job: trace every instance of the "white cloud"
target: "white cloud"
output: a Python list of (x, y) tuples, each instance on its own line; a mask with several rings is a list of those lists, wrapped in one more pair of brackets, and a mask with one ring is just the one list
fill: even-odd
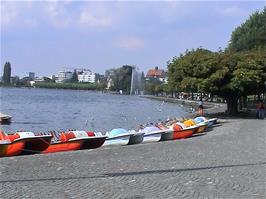
[(122, 48), (129, 49), (138, 49), (144, 47), (145, 44), (143, 40), (135, 37), (125, 37), (127, 38), (122, 38), (118, 40), (118, 46)]
[(14, 2), (2, 2), (2, 0), (0, 4), (1, 8), (1, 25), (5, 25), (4, 26), (12, 24), (13, 22), (19, 14), (19, 10), (17, 6)]
[(46, 2), (45, 9), (44, 9), (46, 14), (47, 14), (51, 24), (56, 27), (60, 27), (59, 28), (63, 27), (67, 27), (72, 23), (75, 16), (71, 16), (72, 13), (69, 12), (68, 6), (70, 7), (71, 2), (65, 2), (53, 1), (49, 1), (51, 2)]
[(97, 3), (88, 2), (82, 9), (82, 10), (79, 17), (79, 24), (82, 26), (104, 27), (107, 27), (113, 25), (114, 21), (114, 14), (112, 11), (112, 4), (108, 3), (97, 2)]
[(79, 22), (81, 25), (96, 26), (108, 26), (112, 25), (112, 21), (111, 18), (106, 17), (102, 16), (98, 16), (94, 15), (93, 14), (88, 12), (89, 11), (83, 11), (80, 16)]

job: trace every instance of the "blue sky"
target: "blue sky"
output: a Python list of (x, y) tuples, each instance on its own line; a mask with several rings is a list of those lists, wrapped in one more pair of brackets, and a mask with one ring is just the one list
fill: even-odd
[(215, 51), (220, 47), (225, 48), (229, 41), (231, 32), (248, 18), (251, 13), (262, 9), (266, 5), (265, 1), (143, 1), (17, 1), (1, 1), (1, 63), (2, 69), (5, 61), (10, 61), (12, 66), (12, 74), (21, 76), (30, 71), (36, 72), (37, 76), (54, 74), (61, 69), (88, 68), (95, 72), (104, 73), (104, 70), (128, 64), (137, 66), (144, 72), (153, 67), (166, 68), (166, 62), (187, 49), (202, 47)]

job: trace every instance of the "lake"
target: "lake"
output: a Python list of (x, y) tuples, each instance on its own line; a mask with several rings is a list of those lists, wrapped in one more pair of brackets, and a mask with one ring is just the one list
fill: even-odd
[(164, 120), (168, 117), (185, 117), (189, 114), (187, 108), (181, 105), (153, 100), (137, 96), (105, 94), (105, 93), (90, 91), (69, 90), (51, 89), (23, 88), (0, 88), (0, 112), (13, 116), (11, 125), (4, 125), (0, 126), (5, 132), (10, 133), (19, 130), (38, 132), (46, 132), (49, 130), (54, 130), (58, 131), (71, 129), (100, 131), (104, 132), (115, 128), (136, 129), (141, 124), (153, 122), (160, 120)]

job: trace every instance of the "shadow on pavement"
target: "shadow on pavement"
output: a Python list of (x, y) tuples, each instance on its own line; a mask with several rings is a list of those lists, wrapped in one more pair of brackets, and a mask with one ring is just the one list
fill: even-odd
[(26, 179), (5, 180), (0, 180), (0, 184), (9, 183), (29, 182), (47, 181), (70, 180), (80, 180), (84, 179), (103, 178), (115, 177), (124, 176), (145, 175), (152, 174), (158, 174), (173, 173), (184, 172), (193, 171), (197, 171), (215, 169), (225, 168), (244, 167), (255, 166), (262, 165), (266, 165), (266, 162), (257, 162), (259, 163), (246, 164), (226, 165), (217, 166), (203, 167), (194, 168), (180, 169), (173, 169), (157, 170), (145, 171), (133, 172), (113, 173), (107, 173), (99, 175), (93, 176), (76, 176), (62, 177), (46, 178)]

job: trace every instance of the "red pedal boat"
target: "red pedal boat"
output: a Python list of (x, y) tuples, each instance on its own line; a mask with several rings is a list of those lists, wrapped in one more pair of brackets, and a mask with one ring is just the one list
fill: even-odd
[(20, 154), (23, 150), (25, 143), (26, 142), (22, 140), (18, 140), (13, 142), (10, 141), (9, 137), (2, 132), (0, 132), (0, 157), (7, 157), (16, 155)]
[(14, 134), (5, 135), (3, 132), (0, 132), (1, 147), (0, 151), (0, 156), (3, 157), (8, 156), (21, 155), (39, 153), (46, 149), (50, 144), (52, 137), (52, 135), (35, 135), (34, 133), (30, 132), (17, 132)]
[(57, 152), (70, 151), (84, 149), (90, 149), (97, 148), (103, 145), (104, 141), (105, 143), (106, 136), (96, 135), (92, 132), (78, 131), (71, 131), (67, 132), (64, 132), (60, 133), (59, 138), (55, 132), (52, 132), (52, 133), (54, 137), (54, 141), (47, 149), (42, 152), (44, 153), (50, 153)]
[(69, 133), (72, 133), (75, 137), (77, 139), (83, 139), (84, 141), (82, 145), (81, 149), (93, 149), (101, 147), (104, 143), (107, 137), (108, 136), (103, 136), (99, 131), (99, 133), (88, 131), (90, 132), (80, 131), (72, 131)]

